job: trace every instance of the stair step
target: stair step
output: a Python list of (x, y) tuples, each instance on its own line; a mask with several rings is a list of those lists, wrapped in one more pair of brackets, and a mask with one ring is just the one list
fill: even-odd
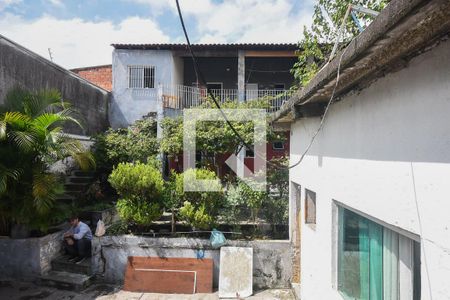
[(68, 257), (66, 256), (62, 256), (52, 260), (51, 264), (53, 272), (54, 271), (62, 271), (81, 274), (90, 275), (91, 275), (92, 271), (91, 270), (91, 258), (88, 258), (80, 264), (76, 264), (73, 262), (68, 261)]
[(158, 221), (166, 221), (171, 222), (172, 218), (172, 217), (171, 213), (164, 213), (160, 218)]
[(62, 289), (77, 291), (78, 292), (83, 290), (90, 285), (93, 279), (93, 276), (86, 275), (61, 271), (51, 271), (46, 274), (39, 277), (38, 280), (40, 284), (57, 288)]
[(76, 176), (85, 177), (89, 177), (93, 178), (95, 174), (93, 171), (85, 171), (77, 170), (72, 172), (72, 175)]
[(57, 201), (68, 203), (71, 203), (76, 200), (76, 197), (73, 195), (65, 193), (66, 194), (61, 195), (57, 197)]
[(65, 183), (64, 186), (66, 191), (72, 191), (79, 192), (83, 191), (87, 188), (87, 184), (83, 183)]
[(93, 177), (79, 176), (68, 176), (66, 180), (67, 183), (80, 183), (89, 184), (93, 181)]

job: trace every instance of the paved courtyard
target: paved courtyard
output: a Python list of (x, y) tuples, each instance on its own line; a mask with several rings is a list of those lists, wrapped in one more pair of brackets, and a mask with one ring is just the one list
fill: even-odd
[[(218, 299), (218, 293), (210, 294), (198, 294), (190, 295), (170, 294), (136, 293), (123, 291), (120, 286), (111, 285), (99, 283), (94, 284), (85, 290), (79, 293), (65, 290), (60, 290), (55, 288), (39, 286), (30, 282), (0, 281), (0, 299), (17, 300), (47, 299), (50, 300), (88, 300), (92, 299), (105, 300), (148, 300), (152, 299), (159, 300), (175, 300), (179, 299), (202, 300), (209, 300)], [(253, 296), (245, 299), (255, 299), (291, 300), (296, 299), (290, 289), (274, 289), (256, 292)]]

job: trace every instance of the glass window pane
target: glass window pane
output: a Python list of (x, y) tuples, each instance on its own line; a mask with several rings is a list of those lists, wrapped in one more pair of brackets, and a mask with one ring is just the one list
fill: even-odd
[(408, 238), (380, 225), (349, 210), (339, 207), (338, 265), (338, 289), (345, 299), (375, 300), (420, 299), (420, 244)]
[(363, 300), (374, 299), (382, 299), (383, 284), (382, 267), (383, 269), (382, 242), (383, 232), (381, 226), (346, 209), (340, 209), (340, 238), (342, 241), (339, 248), (339, 274), (338, 278), (339, 288), (345, 299), (359, 299)]
[(373, 222), (368, 221), (369, 229), (369, 300), (383, 300), (383, 230), (382, 226)]

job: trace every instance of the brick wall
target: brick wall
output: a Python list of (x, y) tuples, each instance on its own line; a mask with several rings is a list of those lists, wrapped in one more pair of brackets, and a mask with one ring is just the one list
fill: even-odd
[(104, 89), (110, 91), (112, 90), (112, 65), (104, 65), (100, 66), (88, 67), (84, 68), (72, 69), (71, 71), (79, 75), (79, 76)]

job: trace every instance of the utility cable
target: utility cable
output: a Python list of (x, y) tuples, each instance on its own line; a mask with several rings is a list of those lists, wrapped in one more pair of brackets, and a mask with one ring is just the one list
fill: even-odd
[[(295, 167), (301, 163), (306, 155), (310, 149), (314, 141), (318, 134), (322, 129), (329, 109), (334, 99), (335, 93), (339, 82), (340, 76), (340, 70), (342, 59), (348, 47), (346, 47), (340, 56), (340, 57), (337, 70), (336, 81), (330, 98), (325, 109), (324, 113), (319, 126), (318, 128), (312, 137), (310, 141), (310, 142), (298, 161), (292, 165), (288, 167), (290, 169)], [(301, 103), (304, 105), (306, 102)]]
[[(179, 17), (182, 27), (187, 43), (188, 48), (193, 61), (194, 68), (195, 72), (203, 85), (206, 85), (206, 81), (204, 77), (202, 72), (200, 71), (198, 66), (197, 59), (192, 49), (185, 25), (182, 15), (179, 3), (179, 0), (176, 0), (176, 4)], [(218, 109), (228, 125), (235, 135), (241, 142), (244, 145), (248, 148), (253, 151), (255, 149), (251, 146), (244, 140), (231, 123), (226, 116), (211, 90), (208, 89), (207, 92)]]
[[(253, 151), (253, 153), (263, 159), (267, 163), (272, 165), (280, 169), (290, 169), (295, 167), (299, 165), (303, 160), (306, 155), (310, 149), (314, 141), (318, 134), (322, 130), (329, 108), (333, 101), (334, 97), (338, 84), (340, 76), (340, 70), (342, 59), (348, 47), (346, 47), (342, 53), (340, 57), (337, 72), (335, 85), (331, 96), (328, 102), (319, 126), (310, 141), (310, 142), (298, 161), (292, 165), (287, 167), (284, 167), (266, 160), (267, 159), (258, 153), (259, 152), (254, 151), (254, 147), (248, 144), (240, 135), (228, 119), (222, 109), (220, 105), (217, 101), (213, 93), (209, 90), (207, 91), (209, 95), (225, 120), (227, 124), (236, 136), (241, 142), (245, 146), (249, 149)], [(184, 22), (179, 4), (179, 0), (176, 0), (177, 9), (179, 17), (182, 27), (187, 43), (190, 54), (193, 61), (194, 69), (200, 80), (202, 84), (206, 84), (203, 74), (199, 69), (196, 57), (192, 49), (191, 45)], [(310, 101), (305, 101), (299, 105), (303, 105)]]

